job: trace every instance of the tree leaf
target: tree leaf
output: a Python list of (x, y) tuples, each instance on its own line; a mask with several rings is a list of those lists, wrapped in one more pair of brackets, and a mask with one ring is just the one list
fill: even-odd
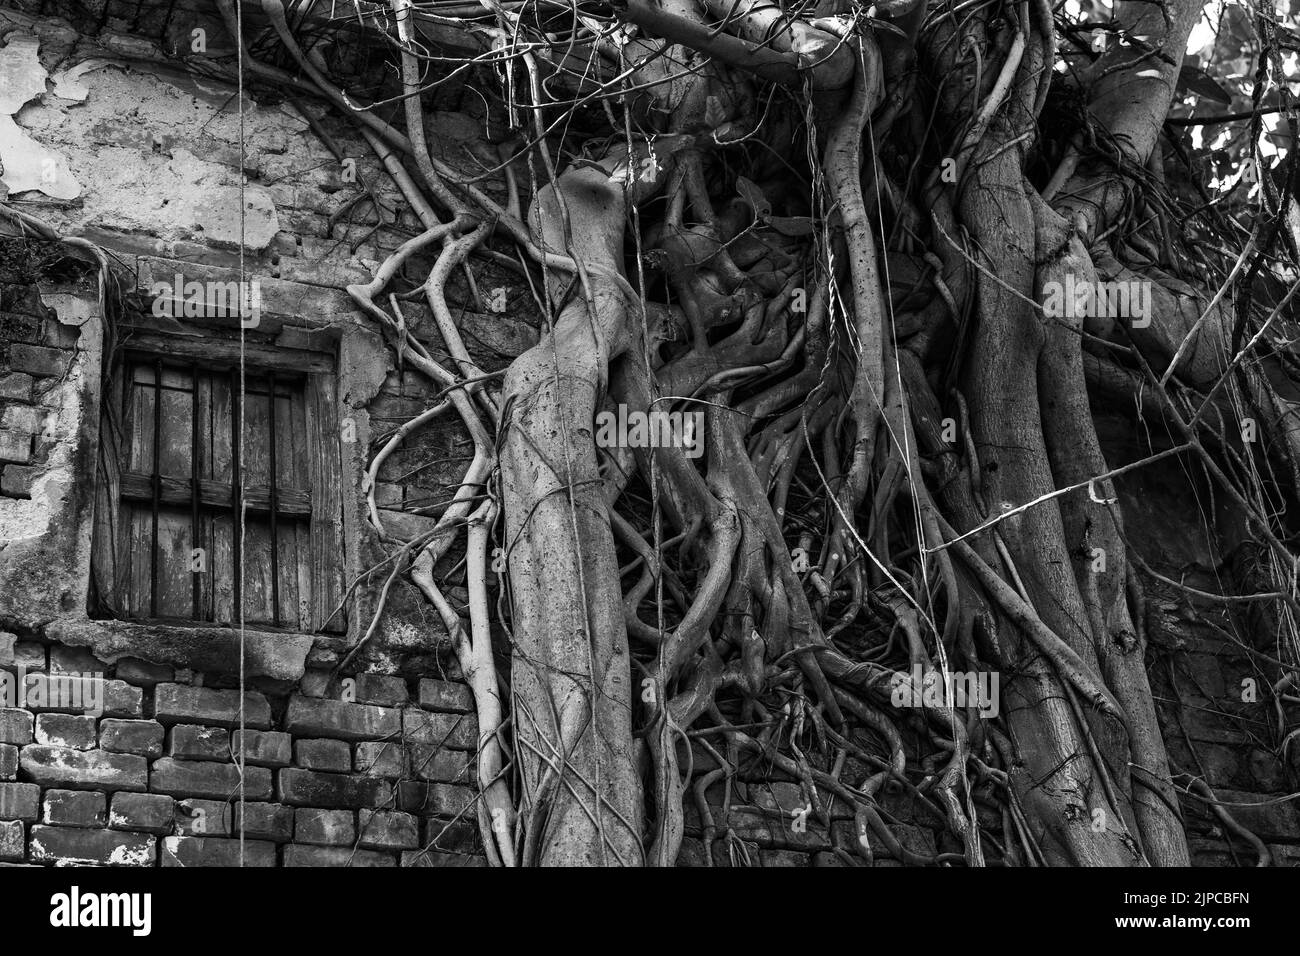
[(717, 96), (711, 95), (706, 99), (705, 120), (708, 127), (715, 130), (728, 120), (727, 111)]
[(811, 234), (814, 230), (813, 220), (809, 217), (799, 216), (767, 216), (766, 223), (779, 233), (789, 237), (797, 237)]
[(1207, 73), (1198, 67), (1184, 66), (1180, 69), (1177, 90), (1181, 92), (1189, 91), (1197, 95), (1226, 106), (1231, 104), (1231, 96)]
[(767, 221), (771, 213), (771, 206), (760, 187), (745, 177), (739, 176), (736, 183), (737, 193), (753, 208), (756, 218)]

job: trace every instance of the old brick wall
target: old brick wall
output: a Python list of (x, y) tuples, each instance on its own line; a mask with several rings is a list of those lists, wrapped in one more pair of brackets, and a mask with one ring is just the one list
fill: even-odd
[[(1290, 795), (1300, 791), (1300, 751), (1286, 743), (1288, 732), (1300, 722), (1300, 708), (1277, 683), (1288, 672), (1277, 664), (1289, 654), (1280, 644), (1282, 630), (1266, 612), (1271, 604), (1227, 603), (1210, 600), (1140, 574), (1146, 604), (1142, 622), (1147, 638), (1147, 670), (1173, 772), (1204, 780), (1230, 815), (1267, 845), (1274, 865), (1300, 864), (1300, 816)], [(1260, 545), (1251, 537), (1242, 514), (1196, 470), (1169, 459), (1120, 478), (1116, 485), (1123, 501), (1128, 542), (1153, 569), (1169, 580), (1209, 594), (1246, 594), (1273, 589), (1256, 570)], [(1259, 854), (1225, 825), (1206, 801), (1188, 792), (1189, 779), (1176, 778), (1193, 865), (1255, 866)], [(1117, 465), (1140, 458), (1158, 424), (1108, 416), (1099, 422), (1108, 460)]]
[[(469, 697), (435, 615), (410, 584), (397, 581), (373, 636), (344, 675), (334, 671), (369, 625), (383, 573), (362, 580), (343, 636), (249, 633), (245, 732), (237, 730), (237, 644), (227, 631), (153, 628), (91, 617), (88, 593), (105, 317), (92, 270), (60, 246), (0, 237), (0, 672), (103, 674), (107, 706), (98, 716), (35, 708), (0, 708), (0, 863), (80, 861), (128, 865), (223, 864), (237, 860), (236, 756), (242, 746), (248, 767), (244, 825), (249, 863), (286, 865), (477, 865), (470, 757), (476, 734)], [(355, 427), (355, 447), (345, 449), (345, 558), (350, 582), (387, 554), (368, 522), (359, 488), (366, 457), (398, 426), (428, 406), (435, 390), (412, 370), (395, 368), (376, 328), (357, 312), (342, 286), (362, 281), (419, 226), (363, 139), (317, 105), (264, 96), (243, 98), (246, 144), (240, 159), (238, 99), (230, 83), (178, 70), (173, 58), (201, 27), (214, 57), (233, 46), (208, 0), (165, 2), (11, 0), (0, 13), (1, 190), (64, 235), (85, 237), (108, 251), (129, 307), (147, 309), (150, 284), (174, 276), (224, 282), (239, 275), (239, 176), (245, 175), (244, 250), (246, 273), (261, 282), (265, 312), (251, 339), (290, 346), (327, 340), (340, 350), (339, 397)], [(1280, 727), (1294, 726), (1300, 714), (1271, 691), (1278, 678), (1269, 629), (1167, 589), (1148, 586), (1148, 662), (1166, 739), (1177, 769), (1201, 775), (1284, 864), (1300, 861), (1300, 820), (1285, 795), (1298, 790), (1296, 746), (1284, 751)], [(808, 799), (793, 782), (713, 786), (704, 793), (709, 819), (688, 799), (682, 865), (702, 865), (707, 831), (716, 864), (833, 865), (829, 832), (855, 826), (839, 807), (828, 821), (799, 816)], [(1132, 538), (1160, 571), (1207, 591), (1219, 589), (1226, 557), (1186, 534), (1188, 501), (1213, 501), (1170, 464), (1121, 482)], [(381, 468), (375, 496), (386, 530), (405, 539), (429, 529), (467, 464), (471, 448), (464, 432), (449, 421), (428, 427)], [(482, 368), (498, 370), (537, 339), (527, 285), (495, 264), (476, 262), (477, 291), (456, 275), (449, 291), (467, 346)], [(432, 100), (431, 141), (444, 160), (479, 171), (486, 121), (463, 79), (442, 85)], [(1196, 864), (1253, 865), (1254, 852), (1190, 796), (1181, 802)], [(905, 847), (927, 856), (957, 849), (938, 815), (905, 793), (887, 792), (881, 800)], [(1106, 434), (1114, 465), (1141, 455), (1131, 421)], [(433, 347), (439, 340), (419, 299), (402, 303), (408, 323)], [(321, 123), (356, 177), (308, 125), (304, 109)], [(431, 262), (421, 257), (407, 271), (412, 283), (422, 282)], [(373, 186), (385, 209), (359, 200), (363, 183)], [(453, 577), (445, 593), (463, 603), (466, 594)], [(1204, 520), (1232, 523), (1240, 517), (1208, 512)], [(1241, 699), (1246, 679), (1257, 682), (1254, 699)], [(876, 865), (900, 865), (884, 852)]]
[[(342, 287), (367, 280), (385, 257), (422, 228), (362, 137), (320, 107), (277, 97), (243, 98), (245, 141), (241, 163), (239, 100), (231, 83), (192, 76), (167, 59), (201, 27), (214, 57), (233, 48), (211, 3), (17, 2), (0, 9), (0, 114), (1, 194), (66, 235), (86, 238), (108, 252), (118, 308), (106, 309), (91, 257), (0, 230), (0, 640), (0, 669), (11, 681), (41, 673), (102, 675), (106, 702), (100, 714), (32, 705), (0, 708), (0, 863), (223, 866), (238, 863), (238, 754), (246, 758), (244, 821), (247, 861), (256, 865), (480, 865), (471, 760), (478, 736), (471, 699), (435, 614), (405, 580), (395, 583), (372, 636), (344, 672), (338, 667), (367, 632), (387, 570), (368, 574), (389, 552), (368, 521), (360, 482), (370, 455), (401, 424), (430, 405), (436, 388), (412, 371), (396, 368), (374, 322), (362, 316)], [(244, 730), (239, 730), (238, 640), (230, 629), (162, 627), (105, 619), (91, 612), (90, 561), (106, 340), (115, 335), (114, 316), (151, 308), (154, 281), (239, 279), (240, 175), (244, 174), (243, 274), (261, 285), (262, 317), (247, 339), (272, 346), (326, 348), (338, 356), (338, 406), (350, 430), (342, 443), (344, 578), (361, 581), (347, 609), (346, 635), (248, 632)], [(427, 426), (379, 471), (375, 497), (386, 532), (403, 540), (431, 529), (468, 463), (468, 439), (450, 417)], [(500, 369), (537, 339), (530, 292), (510, 273), (476, 264), (477, 289), (457, 274), (447, 292), (471, 355), (486, 369)], [(447, 162), (464, 165), (483, 125), (460, 80), (439, 88), (430, 133)], [(403, 303), (406, 321), (450, 368), (423, 303)], [(411, 286), (423, 281), (433, 261), (421, 256), (406, 267)], [(465, 598), (454, 575), (445, 589), (452, 601)], [(181, 323), (178, 334), (209, 334), (210, 329)], [(325, 129), (329, 145), (310, 127), (304, 109)]]
[[(315, 675), (286, 695), (245, 692), (243, 729), (238, 729), (239, 692), (204, 686), (205, 675), (125, 657), (110, 668), (83, 651), (4, 635), (0, 640), (0, 661), (25, 673), (102, 673), (106, 676), (102, 715), (31, 708), (0, 708), (0, 862), (69, 863), (146, 866), (238, 865), (241, 812), (246, 866), (480, 866), (469, 764), (477, 735), (470, 694), (464, 684), (361, 673), (342, 686)], [(245, 764), (242, 810), (237, 761), (241, 753)]]

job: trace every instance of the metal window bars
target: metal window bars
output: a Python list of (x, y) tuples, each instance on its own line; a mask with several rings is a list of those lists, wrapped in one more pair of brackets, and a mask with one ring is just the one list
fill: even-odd
[[(149, 617), (159, 618), (160, 570), (159, 524), (161, 508), (176, 506), (175, 485), (185, 479), (162, 473), (164, 391), (188, 392), (190, 399), (188, 502), (191, 549), (191, 620), (212, 621), (216, 616), (215, 601), (211, 595), (205, 609), (201, 578), (193, 564), (196, 551), (204, 546), (202, 511), (229, 511), (231, 518), (231, 585), (236, 616), (243, 600), (241, 544), (245, 543), (241, 514), (250, 497), (240, 480), (248, 464), (240, 440), (245, 420), (240, 400), (241, 382), (237, 367), (229, 372), (230, 432), (230, 478), (228, 506), (224, 509), (210, 492), (204, 495), (205, 442), (211, 438), (214, 459), (205, 463), (216, 477), (216, 435), (211, 432), (213, 421), (203, 422), (200, 403), (201, 383), (205, 384), (210, 401), (214, 401), (218, 376), (195, 363), (177, 367), (155, 357), (131, 361), (124, 394), (127, 415), (131, 412), (130, 402), (139, 401), (141, 388), (151, 383), (139, 381), (142, 369), (151, 372), (153, 405), (151, 426), (152, 444), (147, 480), (150, 536), (149, 557)], [(254, 383), (265, 388), (266, 401), (267, 487), (265, 496), (258, 494), (258, 511), (264, 500), (268, 521), (269, 545), (271, 625), (281, 627), (280, 537), (283, 529), (282, 498), (279, 477), (280, 458), (277, 445), (282, 426), (276, 406), (284, 382), (272, 372)], [(167, 371), (183, 369), (188, 372), (188, 387), (166, 384)], [(263, 392), (244, 380), (244, 401), (256, 400)], [(209, 541), (204, 568), (211, 568), (214, 556)], [(172, 493), (165, 494), (165, 486), (172, 486)]]

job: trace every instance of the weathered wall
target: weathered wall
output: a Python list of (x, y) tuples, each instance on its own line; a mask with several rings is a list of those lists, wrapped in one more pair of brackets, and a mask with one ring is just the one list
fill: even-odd
[[(144, 308), (154, 278), (234, 279), (239, 259), (241, 166), (246, 177), (243, 223), (245, 269), (263, 285), (263, 317), (249, 338), (286, 346), (326, 343), (339, 357), (339, 401), (355, 425), (355, 442), (343, 444), (345, 559), (349, 582), (385, 556), (364, 514), (360, 483), (367, 454), (392, 429), (427, 407), (433, 390), (417, 373), (395, 369), (375, 327), (356, 312), (341, 286), (362, 280), (419, 226), (362, 140), (316, 105), (306, 105), (385, 205), (382, 224), (338, 161), (291, 102), (244, 96), (245, 151), (240, 159), (238, 99), (229, 83), (195, 77), (164, 63), (163, 51), (185, 50), (200, 26), (214, 57), (230, 52), (232, 44), (209, 3), (12, 2), (0, 12), (0, 190), (65, 235), (86, 237), (109, 252), (131, 308)], [(229, 863), (235, 860), (238, 642), (229, 629), (152, 627), (96, 619), (86, 612), (106, 321), (93, 268), (58, 245), (0, 237), (0, 669), (8, 673), (103, 673), (107, 706), (97, 718), (34, 708), (0, 709), (0, 862), (49, 863), (72, 860), (132, 865)], [(435, 617), (409, 584), (397, 582), (374, 635), (345, 675), (333, 671), (368, 627), (383, 572), (362, 581), (343, 636), (250, 632), (245, 645), (248, 862), (289, 865), (477, 864), (468, 756), (476, 737), (470, 702)], [(1300, 818), (1280, 796), (1298, 790), (1296, 748), (1282, 754), (1268, 629), (1148, 582), (1148, 660), (1170, 751), (1178, 769), (1205, 776), (1223, 800), (1260, 806), (1231, 808), (1285, 862), (1300, 862)], [(825, 822), (798, 816), (808, 800), (795, 784), (709, 788), (715, 864), (815, 865), (836, 863)], [(1210, 591), (1222, 586), (1227, 558), (1186, 532), (1189, 501), (1205, 506), (1204, 522), (1234, 522), (1174, 463), (1121, 482), (1132, 540), (1164, 573)], [(375, 493), (386, 529), (402, 538), (430, 528), (471, 452), (463, 430), (445, 423), (428, 429), (384, 464)], [(476, 261), (480, 301), (457, 276), (451, 291), (468, 348), (483, 367), (497, 370), (536, 339), (528, 292), (513, 276)], [(455, 82), (438, 87), (430, 125), (431, 142), (450, 163), (469, 163), (467, 149), (481, 149), (483, 122), (474, 97)], [(1183, 805), (1196, 863), (1253, 865), (1254, 853), (1190, 797)], [(909, 848), (926, 855), (957, 849), (939, 816), (904, 793), (882, 798)], [(1113, 464), (1140, 456), (1141, 428), (1117, 419), (1107, 430)], [(681, 863), (701, 866), (706, 819), (691, 799)], [(403, 309), (417, 331), (428, 321), (421, 304), (409, 301)], [(485, 308), (499, 287), (507, 292), (506, 317)], [(832, 807), (831, 828), (853, 828), (842, 807)], [(1256, 680), (1256, 699), (1241, 699), (1247, 678)], [(418, 283), (430, 263), (422, 259), (409, 272)], [(447, 594), (462, 603), (466, 595), (452, 578)]]
[[(1230, 814), (1268, 846), (1275, 866), (1300, 864), (1300, 813), (1286, 796), (1300, 790), (1300, 751), (1285, 746), (1286, 728), (1295, 726), (1300, 710), (1273, 689), (1284, 673), (1275, 663), (1283, 654), (1276, 625), (1259, 612), (1270, 605), (1229, 604), (1196, 597), (1184, 589), (1139, 575), (1145, 597), (1144, 625), (1148, 641), (1147, 669), (1173, 771), (1205, 780)], [(1168, 459), (1118, 479), (1129, 543), (1152, 568), (1171, 580), (1207, 593), (1250, 593), (1272, 589), (1251, 570), (1261, 547), (1248, 536), (1243, 515), (1194, 468), (1177, 459)], [(1254, 866), (1259, 856), (1247, 841), (1231, 833), (1205, 800), (1186, 793), (1188, 779), (1178, 779), (1181, 808), (1194, 865)], [(1110, 415), (1099, 422), (1108, 461), (1117, 466), (1143, 458), (1147, 441), (1161, 441), (1158, 423)]]
[[(231, 84), (194, 78), (162, 61), (202, 26), (214, 57), (233, 48), (210, 4), (23, 3), (0, 9), (0, 191), (63, 235), (88, 238), (110, 254), (124, 309), (148, 310), (153, 281), (236, 279), (242, 228), (245, 276), (261, 283), (262, 311), (249, 342), (329, 349), (338, 359), (338, 406), (353, 430), (341, 443), (345, 581), (363, 578), (349, 607), (345, 636), (248, 631), (244, 645), (247, 862), (265, 865), (477, 865), (472, 756), (477, 734), (471, 700), (435, 615), (406, 582), (396, 582), (374, 634), (344, 673), (337, 667), (366, 631), (387, 569), (366, 575), (387, 553), (367, 520), (361, 482), (370, 451), (397, 426), (428, 406), (435, 390), (416, 373), (396, 370), (377, 328), (355, 309), (342, 286), (367, 281), (383, 257), (421, 229), (362, 138), (311, 104), (346, 163), (339, 162), (292, 103), (243, 99), (245, 191), (241, 228), (239, 100)], [(0, 709), (0, 862), (193, 865), (237, 863), (238, 637), (231, 629), (163, 627), (97, 619), (90, 612), (90, 558), (106, 339), (117, 332), (100, 296), (96, 268), (58, 244), (14, 238), (0, 230), (0, 653), (0, 669), (12, 675), (73, 672), (103, 675), (106, 705), (98, 716), (29, 707)], [(376, 496), (386, 531), (404, 539), (429, 529), (465, 469), (467, 438), (449, 419), (426, 429), (380, 470)], [(449, 293), (473, 356), (487, 369), (500, 368), (536, 337), (519, 318), (520, 289), (508, 288), (509, 315), (493, 313), (458, 278)], [(431, 137), (450, 162), (466, 162), (460, 145), (476, 137), (476, 119), (460, 109), (460, 84), (441, 92)], [(412, 329), (422, 330), (429, 317), (420, 302), (403, 307)], [(177, 335), (205, 335), (211, 330), (180, 320)], [(385, 208), (356, 200), (368, 183)], [(409, 268), (418, 284), (431, 264), (423, 259)], [(454, 577), (446, 590), (453, 600), (465, 596)]]
[[(239, 865), (240, 812), (245, 839), (244, 866), (311, 866), (480, 865), (469, 766), (477, 735), (470, 694), (463, 684), (424, 678), (414, 688), (402, 677), (359, 673), (346, 689), (314, 672), (289, 695), (245, 693), (243, 730), (239, 729), (239, 691), (207, 688), (203, 674), (124, 657), (111, 668), (79, 649), (6, 635), (0, 639), (0, 659), (20, 673), (105, 673), (103, 709), (99, 716), (33, 707), (0, 709), (0, 862), (79, 863), (114, 865)], [(245, 765), (242, 809), (238, 799), (241, 751)]]

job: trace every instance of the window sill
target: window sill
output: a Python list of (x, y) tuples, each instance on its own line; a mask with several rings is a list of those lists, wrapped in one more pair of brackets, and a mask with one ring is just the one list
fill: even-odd
[[(238, 674), (240, 667), (240, 636), (237, 630), (225, 627), (179, 626), (154, 623), (80, 618), (56, 620), (46, 627), (46, 636), (65, 645), (85, 647), (101, 660), (111, 664), (122, 658), (138, 658), (154, 663), (214, 673)], [(261, 677), (297, 682), (304, 674), (308, 656), (317, 640), (329, 638), (307, 634), (244, 628), (244, 672), (247, 677)]]

